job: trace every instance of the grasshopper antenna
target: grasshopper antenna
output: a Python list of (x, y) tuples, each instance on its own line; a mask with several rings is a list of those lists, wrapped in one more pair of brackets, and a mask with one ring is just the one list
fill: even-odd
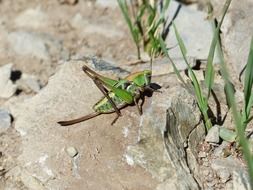
[(101, 114), (102, 113), (94, 112), (92, 113), (87, 115), (76, 119), (66, 121), (62, 121), (56, 122), (62, 126), (66, 126), (71, 125), (82, 122), (97, 116)]

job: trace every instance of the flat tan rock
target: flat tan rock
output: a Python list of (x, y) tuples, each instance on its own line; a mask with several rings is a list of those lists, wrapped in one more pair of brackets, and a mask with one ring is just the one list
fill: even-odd
[[(128, 145), (136, 142), (138, 134), (140, 118), (135, 107), (130, 107), (123, 110), (122, 115), (114, 126), (109, 125), (116, 115), (112, 114), (106, 115), (101, 115), (88, 121), (67, 127), (62, 127), (56, 122), (65, 119), (70, 119), (81, 116), (92, 112), (92, 105), (98, 101), (102, 94), (93, 83), (94, 82), (82, 72), (81, 68), (84, 62), (70, 62), (62, 65), (59, 70), (49, 81), (48, 85), (32, 98), (26, 101), (19, 106), (12, 107), (12, 113), (16, 119), (15, 126), (22, 136), (22, 153), (18, 158), (18, 165), (22, 166), (21, 172), (26, 171), (26, 177), (33, 180), (25, 180), (25, 185), (29, 186), (28, 181), (36, 181), (42, 186), (48, 189), (108, 189), (115, 190), (127, 188), (132, 190), (137, 189), (153, 190), (158, 182), (152, 178), (150, 174), (142, 168), (138, 166), (129, 166), (125, 160), (124, 154)], [(77, 148), (78, 154), (74, 160), (66, 153), (65, 149), (70, 146)], [(128, 135), (124, 134), (124, 130), (128, 130)], [(33, 179), (28, 177), (33, 175)]]

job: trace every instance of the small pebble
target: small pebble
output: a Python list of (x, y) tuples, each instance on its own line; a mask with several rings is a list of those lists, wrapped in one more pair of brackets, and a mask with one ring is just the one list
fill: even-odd
[(60, 4), (65, 4), (74, 5), (79, 2), (78, 1), (78, 0), (58, 0)]
[(75, 158), (73, 157), (77, 156), (78, 152), (76, 148), (74, 147), (68, 147), (66, 150), (67, 153), (70, 157)]
[(205, 139), (206, 142), (213, 143), (219, 143), (220, 139), (219, 138), (219, 127), (215, 125), (216, 126), (214, 126), (209, 130), (207, 135)]
[(219, 171), (218, 169), (217, 174), (220, 178), (221, 182), (223, 183), (227, 182), (230, 178), (231, 175), (228, 170), (224, 169), (220, 170)]
[(220, 146), (214, 149), (213, 155), (218, 158), (221, 157), (225, 156), (224, 155), (224, 151), (226, 148), (227, 146), (228, 148), (229, 143), (225, 141), (223, 141)]
[(205, 158), (207, 155), (207, 153), (202, 151), (200, 151), (198, 155), (199, 158)]
[(0, 108), (0, 133), (3, 129), (4, 130), (8, 129), (11, 125), (11, 117), (9, 113), (5, 110)]

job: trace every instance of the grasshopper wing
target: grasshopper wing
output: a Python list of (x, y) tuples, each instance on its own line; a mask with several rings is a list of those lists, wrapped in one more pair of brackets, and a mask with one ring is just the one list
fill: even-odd
[(112, 86), (103, 81), (103, 84), (113, 92), (120, 98), (125, 101), (129, 104), (133, 103), (134, 99), (132, 94), (126, 90)]

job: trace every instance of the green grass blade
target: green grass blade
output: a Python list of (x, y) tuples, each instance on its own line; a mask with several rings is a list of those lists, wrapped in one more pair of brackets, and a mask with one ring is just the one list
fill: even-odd
[(170, 57), (168, 53), (168, 51), (166, 47), (166, 45), (164, 41), (161, 36), (159, 38), (160, 44), (162, 51), (168, 58), (172, 64), (174, 71), (180, 81), (183, 83), (184, 87), (188, 88), (187, 84), (186, 84), (181, 75), (179, 71), (175, 65), (175, 64), (171, 58)]
[(149, 3), (147, 6), (147, 10), (149, 15), (147, 20), (148, 22), (148, 26), (151, 26), (153, 23), (156, 17), (156, 13), (157, 15), (156, 10), (157, 9), (153, 8)]
[(252, 36), (251, 42), (249, 54), (247, 63), (245, 72), (244, 85), (244, 94), (245, 106), (245, 110), (246, 118), (250, 117), (249, 116), (252, 105), (252, 94), (253, 76), (253, 38)]
[(245, 135), (245, 127), (246, 123), (242, 120), (244, 120), (241, 115), (240, 112), (237, 111), (237, 105), (235, 101), (234, 92), (232, 84), (229, 81), (229, 75), (227, 71), (226, 67), (222, 50), (221, 51), (219, 40), (218, 42), (218, 49), (221, 59), (221, 72), (227, 86), (227, 95), (229, 103), (231, 106), (235, 123), (236, 128), (239, 139), (239, 142), (242, 148), (244, 157), (247, 163), (249, 175), (250, 177), (250, 183), (252, 190), (253, 188), (253, 158), (249, 147), (249, 143)]
[(207, 99), (204, 96), (202, 92), (198, 81), (195, 74), (194, 73), (186, 57), (186, 53), (187, 51), (182, 39), (177, 29), (175, 24), (173, 22), (173, 26), (178, 43), (182, 54), (185, 62), (187, 64), (190, 77), (192, 81), (194, 90), (196, 97), (196, 99), (198, 103), (199, 108), (201, 111), (204, 117), (205, 123), (205, 125), (208, 131), (211, 127), (211, 123), (207, 113), (208, 109)]
[(141, 23), (141, 20), (144, 14), (146, 9), (146, 5), (144, 4), (142, 5), (141, 5), (139, 9), (137, 14), (136, 21)]
[(127, 4), (125, 0), (117, 0), (121, 10), (125, 19), (130, 30), (133, 31), (133, 26), (131, 20), (129, 16), (130, 15), (128, 9)]
[[(227, 87), (227, 97), (229, 105), (231, 105), (233, 115), (237, 132), (239, 142), (242, 147), (244, 158), (245, 159), (247, 163), (250, 180), (251, 189), (253, 189), (253, 158), (249, 147), (249, 143), (245, 135), (245, 125), (247, 125), (247, 121), (251, 119), (250, 117), (246, 122), (244, 116), (241, 116), (240, 112), (237, 111), (237, 105), (235, 100), (234, 91), (233, 87), (229, 80), (229, 74), (228, 74), (224, 59), (224, 56), (221, 48), (220, 41), (218, 41), (218, 52), (221, 59), (221, 73)], [(227, 0), (226, 3), (228, 6), (231, 2), (231, 0)], [(249, 53), (249, 60), (252, 58), (250, 58), (252, 54), (252, 53)], [(250, 52), (252, 51), (252, 42), (251, 45)], [(250, 97), (249, 102), (253, 101)]]
[(213, 63), (216, 46), (217, 42), (219, 39), (219, 35), (221, 24), (222, 26), (223, 21), (228, 9), (231, 2), (231, 0), (227, 0), (223, 8), (223, 13), (222, 18), (217, 27), (215, 30), (214, 34), (209, 51), (207, 62), (207, 67), (205, 75), (205, 83), (207, 87), (208, 91), (208, 96), (209, 98), (210, 94), (214, 81), (214, 72)]
[(191, 80), (192, 80), (195, 91), (197, 98), (200, 102), (202, 102), (201, 93), (202, 95), (199, 84), (195, 75), (190, 66), (186, 57), (186, 55), (187, 51), (183, 41), (181, 37), (182, 36), (180, 36), (175, 24), (173, 22), (173, 26), (177, 40), (183, 57), (185, 62), (186, 63), (190, 74)]
[(162, 12), (164, 15), (165, 12), (168, 8), (170, 4), (171, 0), (164, 0), (165, 3), (164, 4)]
[(117, 0), (122, 13), (123, 13), (123, 15), (126, 21), (131, 33), (133, 39), (138, 49), (139, 39), (139, 33), (138, 29), (134, 26), (129, 15), (130, 15), (128, 8), (128, 6), (126, 2), (126, 0)]
[(182, 39), (181, 36), (180, 36), (175, 24), (174, 25), (174, 21), (173, 24), (172, 22), (173, 26), (177, 40), (182, 54), (186, 64), (189, 66), (186, 56), (187, 52), (186, 48)]

